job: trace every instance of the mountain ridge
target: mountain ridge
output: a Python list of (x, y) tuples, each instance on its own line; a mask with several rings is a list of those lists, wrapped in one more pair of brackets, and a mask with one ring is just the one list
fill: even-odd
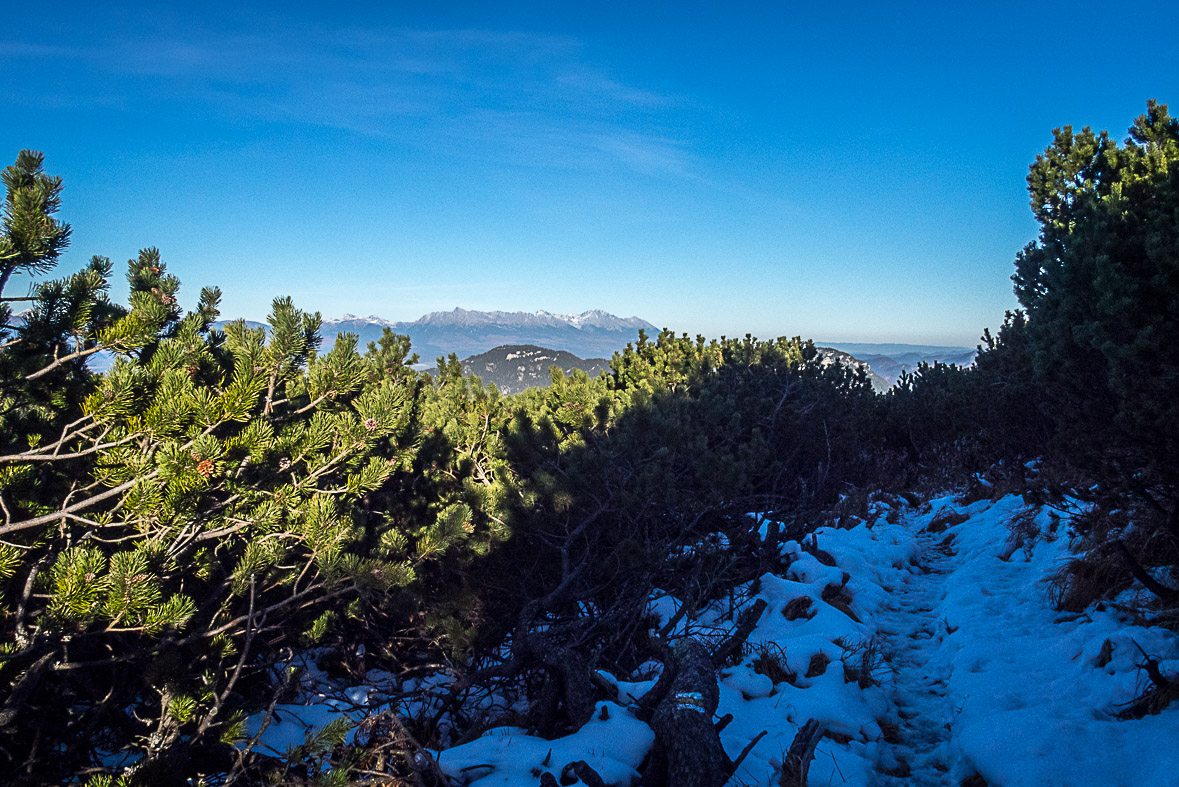
[(454, 353), (460, 357), (476, 355), (504, 345), (531, 345), (562, 350), (580, 358), (609, 357), (637, 339), (640, 329), (653, 335), (659, 333), (656, 326), (635, 316), (622, 318), (600, 309), (589, 310), (578, 314), (557, 314), (543, 310), (532, 312), (476, 311), (457, 307), (450, 311), (431, 312), (413, 321), (390, 321), (373, 314), (362, 318), (348, 313), (337, 319), (325, 319), (322, 324), (323, 350), (330, 349), (338, 332), (350, 332), (358, 335), (361, 347), (378, 339), (385, 328), (410, 336), (413, 350), (424, 363)]
[[(321, 352), (327, 352), (334, 345), (337, 334), (344, 332), (357, 334), (361, 348), (379, 339), (385, 328), (410, 337), (413, 351), (420, 357), (416, 368), (424, 369), (438, 359), (453, 353), (465, 363), (475, 357), (506, 346), (532, 346), (551, 353), (566, 352), (579, 361), (607, 359), (637, 340), (639, 329), (654, 337), (660, 332), (657, 326), (636, 316), (622, 318), (600, 309), (563, 314), (540, 310), (527, 312), (481, 311), (456, 307), (452, 310), (431, 312), (411, 321), (393, 321), (374, 314), (363, 317), (349, 313), (323, 320)], [(896, 382), (902, 372), (913, 372), (919, 364), (937, 361), (967, 366), (973, 362), (975, 348), (920, 344), (815, 342), (827, 353), (867, 367), (877, 391), (885, 390)], [(248, 321), (254, 327), (262, 324)]]

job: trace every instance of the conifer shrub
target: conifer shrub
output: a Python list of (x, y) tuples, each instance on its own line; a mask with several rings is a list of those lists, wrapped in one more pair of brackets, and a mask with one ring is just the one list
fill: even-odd
[[(1039, 238), (1018, 254), (1014, 278), (1016, 292), (1027, 314), (1026, 341), (1031, 353), (1033, 374), (1043, 398), (1043, 412), (1052, 424), (1051, 455), (1073, 467), (1081, 479), (1080, 495), (1093, 501), (1100, 511), (1130, 511), (1140, 550), (1117, 548), (1122, 564), (1165, 605), (1179, 600), (1175, 585), (1153, 583), (1145, 567), (1157, 569), (1173, 584), (1179, 522), (1179, 438), (1174, 427), (1179, 411), (1173, 383), (1179, 373), (1179, 174), (1179, 121), (1170, 116), (1166, 106), (1151, 100), (1121, 145), (1105, 131), (1055, 129), (1053, 142), (1031, 167), (1028, 179), (1033, 211), (1041, 228)], [(1130, 533), (1085, 533), (1093, 550), (1104, 550), (1111, 538), (1128, 542)]]
[[(499, 536), (499, 524), (482, 515), (489, 491), (469, 484), (482, 454), (469, 435), (475, 417), (438, 419), (467, 458), (457, 463), (453, 449), (435, 456), (421, 422), (426, 389), (407, 366), (408, 341), (388, 335), (362, 355), (353, 336), (342, 335), (330, 352), (318, 356), (320, 318), (278, 297), (264, 330), (238, 322), (215, 328), (219, 291), (207, 287), (190, 313), (178, 306), (179, 283), (153, 248), (128, 261), (129, 303), (113, 304), (107, 296), (111, 262), (97, 256), (81, 272), (37, 285), (27, 311), (0, 326), (0, 574), (6, 635), (0, 648), (0, 756), (11, 779), (33, 783), (68, 780), (120, 752), (141, 784), (240, 767), (232, 746), (240, 737), (242, 713), (252, 710), (251, 693), (279, 661), (325, 636), (338, 612), (348, 608), (351, 636), (364, 637), (363, 625), (431, 611), (417, 599), (423, 589), (440, 587), (438, 564), (477, 554)], [(0, 286), (16, 271), (48, 272), (68, 243), (69, 227), (55, 219), (62, 182), (43, 173), (41, 155), (24, 151), (2, 175), (6, 193), (0, 242)], [(108, 372), (92, 374), (86, 360), (102, 351), (114, 360)], [(458, 616), (442, 614), (436, 624), (445, 630)], [(445, 593), (429, 596), (444, 607)]]
[[(1089, 554), (1058, 576), (1060, 602), (1070, 607), (1116, 593), (1131, 576), (1165, 608), (1179, 603), (1179, 431), (1179, 397), (1174, 396), (1174, 382), (1179, 376), (1179, 124), (1164, 105), (1151, 100), (1122, 143), (1101, 132), (1067, 126), (1053, 131), (1053, 142), (1029, 169), (1028, 188), (1040, 236), (1017, 255), (1013, 279), (1022, 310), (1010, 313), (996, 335), (985, 333), (972, 369), (925, 365), (906, 378), (880, 402), (887, 446), (904, 451), (917, 465), (961, 478), (991, 468), (1006, 491), (1023, 485), (1030, 502), (1059, 502), (1068, 497), (1093, 506), (1094, 515), (1077, 518), (1075, 528)], [(1107, 526), (1114, 511), (1129, 519), (1124, 527)], [(1024, 472), (1033, 459), (1035, 472)]]

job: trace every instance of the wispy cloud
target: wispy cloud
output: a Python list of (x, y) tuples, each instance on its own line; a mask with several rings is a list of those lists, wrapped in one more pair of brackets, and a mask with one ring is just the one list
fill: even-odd
[(644, 87), (629, 85), (583, 60), (582, 44), (567, 36), (474, 30), (320, 29), (293, 27), (265, 33), (217, 35), (198, 31), (125, 37), (79, 47), (34, 44), (0, 44), (0, 56), (58, 62), (74, 61), (106, 75), (103, 90), (90, 98), (115, 106), (119, 95), (168, 102), (203, 102), (225, 116), (268, 122), (309, 124), (421, 145), (449, 145), (456, 154), (527, 165), (583, 168), (622, 167), (643, 175), (683, 175), (691, 169), (691, 146), (666, 129), (665, 117), (677, 100)]
[(0, 40), (0, 59), (25, 58), (70, 58), (87, 56), (88, 48), (30, 43), (10, 40)]

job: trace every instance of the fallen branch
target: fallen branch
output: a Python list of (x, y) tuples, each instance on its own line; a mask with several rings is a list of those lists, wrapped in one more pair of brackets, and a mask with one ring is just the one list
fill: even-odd
[(730, 775), (736, 772), (740, 765), (761, 739), (767, 735), (767, 730), (763, 730), (749, 742), (736, 759), (730, 764)]
[(752, 632), (765, 609), (769, 606), (764, 599), (759, 599), (756, 603), (740, 615), (737, 626), (732, 635), (719, 645), (712, 655), (712, 659), (717, 666), (722, 665), (737, 652), (738, 652)]
[(1135, 645), (1145, 660), (1138, 667), (1145, 670), (1152, 683), (1151, 687), (1129, 703), (1118, 715), (1125, 719), (1139, 719), (1145, 716), (1158, 714), (1179, 697), (1179, 680), (1169, 679), (1162, 674), (1158, 660), (1149, 656), (1135, 640)]
[(672, 646), (670, 663), (664, 669), (675, 673), (668, 695), (659, 702), (650, 724), (666, 756), (667, 771), (664, 783), (681, 787), (722, 787), (730, 777), (730, 765), (712, 721), (719, 703), (719, 693), (715, 664), (706, 646), (694, 639), (684, 639)]
[(808, 771), (818, 743), (824, 734), (824, 726), (816, 719), (811, 719), (799, 729), (782, 765), (782, 770), (779, 782), (780, 787), (807, 787)]

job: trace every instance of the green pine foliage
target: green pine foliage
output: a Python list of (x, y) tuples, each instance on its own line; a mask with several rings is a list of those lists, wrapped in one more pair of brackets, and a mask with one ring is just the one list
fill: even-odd
[[(685, 589), (700, 579), (667, 559), (668, 555), (716, 530), (744, 539), (748, 530), (747, 511), (774, 510), (801, 530), (811, 515), (837, 498), (845, 482), (870, 478), (875, 467), (864, 447), (872, 442), (873, 393), (864, 373), (825, 363), (811, 345), (795, 339), (706, 341), (663, 332), (653, 340), (644, 337), (613, 359), (613, 374), (591, 379), (582, 371), (566, 376), (554, 369), (552, 385), (513, 396), (514, 411), (503, 433), (504, 456), (513, 476), (507, 510), (514, 536), (476, 567), (475, 587), (483, 588), (483, 634), (492, 642), (520, 625), (520, 618), (545, 612), (567, 614), (572, 599), (605, 611), (641, 601), (652, 586)], [(606, 652), (621, 646), (642, 615), (641, 608), (626, 608), (623, 621), (600, 645)], [(540, 593), (520, 593), (525, 586), (551, 591), (538, 608)]]
[(1123, 477), (1129, 493), (1154, 499), (1163, 493), (1166, 507), (1179, 506), (1179, 499), (1160, 488), (1175, 489), (1179, 481), (1179, 441), (1173, 427), (1179, 412), (1173, 386), (1179, 364), (1179, 274), (1179, 121), (1169, 115), (1166, 105), (1150, 102), (1121, 145), (1104, 131), (1056, 129), (1053, 144), (1035, 161), (1028, 179), (1033, 211), (1041, 227), (1040, 238), (1018, 255), (1014, 279), (1018, 296), (1027, 311), (1035, 372), (1044, 383), (1048, 408), (1057, 424), (1057, 448), (1078, 466), (1106, 478)]
[[(128, 263), (129, 303), (124, 307), (108, 301), (109, 260), (96, 258), (81, 272), (37, 285), (30, 312), (7, 330), (0, 352), (0, 526), (4, 624), (10, 641), (0, 658), (3, 757), (38, 746), (53, 759), (11, 760), (33, 780), (65, 778), (93, 764), (95, 746), (133, 749), (145, 756), (143, 768), (182, 766), (201, 740), (216, 740), (241, 720), (234, 709), (247, 701), (233, 694), (243, 666), (259, 677), (284, 646), (326, 637), (339, 607), (353, 600), (374, 615), (416, 596), (423, 566), (471, 549), (478, 522), (486, 544), (488, 519), (463, 501), (487, 507), (489, 496), (471, 495), (468, 463), (478, 464), (495, 431), (473, 413), (453, 418), (453, 444), (435, 452), (436, 467), (428, 479), (415, 478), (426, 437), (420, 414), (441, 398), (408, 367), (408, 341), (388, 334), (361, 356), (354, 337), (344, 335), (331, 352), (318, 356), (320, 316), (298, 310), (288, 298), (275, 298), (267, 330), (252, 330), (240, 322), (214, 330), (220, 292), (207, 287), (191, 313), (178, 306), (180, 282), (169, 273), (158, 249), (146, 249)], [(24, 152), (3, 176), (8, 191), (0, 247), (0, 285), (15, 271), (47, 272), (69, 239), (69, 227), (54, 220), (61, 182), (42, 173), (40, 155)], [(85, 360), (101, 350), (115, 356), (109, 372), (96, 376)], [(380, 508), (382, 497), (428, 501)]]
[(1052, 145), (1033, 163), (1028, 180), (1033, 212), (1040, 224), (1040, 237), (1018, 255), (1013, 281), (1028, 318), (1027, 332), (1034, 374), (1043, 392), (1044, 412), (1054, 425), (1051, 452), (1091, 484), (1101, 512), (1133, 511), (1135, 526), (1121, 527), (1112, 513), (1090, 516), (1084, 528), (1092, 555), (1114, 554), (1112, 570), (1099, 572), (1112, 579), (1094, 593), (1113, 593), (1132, 576), (1166, 604), (1179, 598), (1179, 434), (1175, 429), (1179, 411), (1174, 382), (1179, 376), (1179, 166), (1179, 122), (1164, 105), (1151, 100), (1121, 145), (1107, 133), (1057, 128)]
[[(978, 471), (1001, 461), (1016, 479), (1025, 460), (1042, 456), (1056, 489), (1097, 505), (1077, 526), (1091, 555), (1063, 577), (1064, 586), (1089, 585), (1079, 606), (1140, 581), (1167, 605), (1179, 594), (1179, 432), (1179, 398), (1173, 393), (1179, 374), (1179, 123), (1164, 105), (1151, 100), (1122, 144), (1105, 132), (1056, 128), (1052, 143), (1030, 168), (1028, 183), (1032, 211), (1040, 227), (1039, 237), (1017, 255), (1013, 280), (1023, 310), (1010, 315), (995, 337), (987, 332), (972, 370), (925, 366), (907, 378), (881, 403), (887, 443), (918, 464)], [(1126, 526), (1124, 512), (1133, 512), (1132, 526)], [(1171, 582), (1159, 584), (1146, 569)], [(1077, 579), (1084, 576), (1105, 578), (1100, 582)]]

